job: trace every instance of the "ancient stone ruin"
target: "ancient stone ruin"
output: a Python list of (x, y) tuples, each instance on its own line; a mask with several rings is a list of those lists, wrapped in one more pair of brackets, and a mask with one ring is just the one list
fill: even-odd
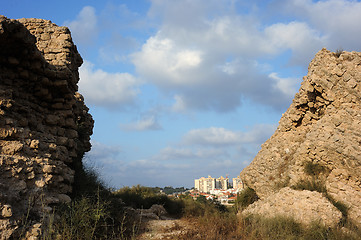
[(81, 168), (83, 153), (90, 150), (90, 135), (92, 134), (93, 122), (81, 95), (77, 91), (77, 83), (79, 79), (78, 68), (82, 63), (82, 59), (72, 41), (69, 28), (58, 26), (49, 21), (37, 19), (26, 19), (12, 20), (0, 15), (0, 239), (7, 239), (21, 229), (20, 221), (27, 215), (27, 224), (32, 227), (34, 237), (41, 226), (38, 221), (47, 213), (52, 212), (52, 207), (62, 202), (69, 202), (76, 170)]
[[(357, 224), (361, 225), (361, 95), (361, 53), (355, 52), (334, 53), (322, 48), (309, 65), (308, 75), (304, 77), (301, 87), (289, 108), (281, 118), (278, 128), (271, 138), (264, 143), (261, 150), (249, 166), (241, 172), (241, 176), (247, 186), (255, 190), (260, 200), (245, 209), (244, 214), (259, 214), (269, 216), (279, 214), (293, 217), (306, 224), (316, 220), (328, 226), (335, 225), (345, 217)], [(336, 206), (341, 203), (347, 208), (347, 217)]]

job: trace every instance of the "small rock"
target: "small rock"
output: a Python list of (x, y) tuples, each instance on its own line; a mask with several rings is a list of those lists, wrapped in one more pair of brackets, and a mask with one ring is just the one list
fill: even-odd
[(8, 218), (12, 216), (12, 210), (11, 205), (3, 205), (1, 212), (1, 216), (5, 218)]

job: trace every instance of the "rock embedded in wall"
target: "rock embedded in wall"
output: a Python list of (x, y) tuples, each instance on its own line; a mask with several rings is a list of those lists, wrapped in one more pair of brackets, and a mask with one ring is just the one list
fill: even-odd
[(90, 139), (94, 122), (85, 105), (83, 97), (77, 92), (79, 78), (78, 69), (82, 63), (82, 59), (72, 41), (70, 31), (65, 27), (60, 27), (47, 20), (35, 19), (26, 19), (12, 20), (0, 15), (0, 235), (0, 239), (7, 239), (19, 229), (18, 222), (27, 212), (31, 212), (31, 220), (36, 229), (40, 227), (37, 222), (43, 215), (52, 211), (53, 207), (62, 202), (70, 201), (69, 195), (72, 191), (72, 186), (76, 169), (82, 166), (83, 153), (90, 150)]
[[(291, 105), (283, 115), (273, 136), (263, 144), (262, 148), (250, 165), (241, 172), (241, 177), (246, 185), (254, 189), (262, 201), (271, 195), (276, 194), (285, 187), (293, 187), (303, 183), (317, 180), (326, 190), (328, 196), (346, 205), (348, 209), (348, 218), (361, 225), (361, 207), (359, 203), (361, 198), (361, 136), (360, 132), (361, 126), (361, 52), (344, 52), (339, 55), (322, 48), (311, 62), (308, 69), (308, 74), (304, 78), (299, 91), (296, 95)], [(317, 211), (309, 211), (309, 214), (318, 215)]]

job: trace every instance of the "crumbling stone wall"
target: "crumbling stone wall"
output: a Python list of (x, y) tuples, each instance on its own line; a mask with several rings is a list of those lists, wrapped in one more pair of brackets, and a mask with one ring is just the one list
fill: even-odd
[(30, 212), (28, 222), (40, 228), (38, 222), (44, 213), (51, 212), (53, 206), (62, 202), (69, 202), (76, 167), (81, 167), (81, 160), (84, 153), (90, 150), (90, 137), (92, 133), (93, 121), (84, 102), (83, 98), (77, 91), (77, 83), (79, 79), (78, 68), (83, 62), (71, 38), (70, 31), (65, 27), (59, 27), (49, 21), (38, 19), (28, 19), (12, 20), (0, 15), (0, 239), (8, 239), (16, 229), (20, 229), (19, 220), (26, 214)]
[[(360, 132), (361, 126), (361, 52), (344, 52), (337, 54), (322, 48), (309, 65), (308, 74), (304, 78), (300, 89), (289, 108), (281, 118), (278, 128), (271, 138), (264, 143), (261, 150), (254, 159), (251, 164), (241, 172), (241, 177), (247, 185), (255, 190), (261, 201), (276, 195), (283, 187), (291, 187), (300, 183), (316, 179), (326, 188), (328, 196), (345, 204), (348, 209), (348, 218), (361, 226), (361, 136)], [(319, 216), (328, 209), (309, 209), (307, 215)], [(317, 171), (313, 169), (307, 170), (307, 166), (323, 170), (312, 176), (307, 171)], [(277, 208), (272, 208), (272, 212), (276, 213), (285, 206), (281, 206)], [(288, 199), (283, 202), (292, 201), (292, 199)], [(258, 208), (260, 214), (263, 208)]]

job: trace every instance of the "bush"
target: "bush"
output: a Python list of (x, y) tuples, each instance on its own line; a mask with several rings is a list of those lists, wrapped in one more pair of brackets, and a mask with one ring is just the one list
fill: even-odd
[(316, 191), (321, 193), (325, 193), (327, 192), (325, 187), (323, 183), (320, 181), (314, 180), (316, 179), (309, 180), (305, 179), (307, 180), (302, 180), (295, 184), (296, 185), (291, 186), (292, 189), (297, 190), (303, 190)]
[(183, 206), (182, 200), (171, 199), (165, 195), (160, 194), (152, 188), (145, 187), (139, 185), (131, 187), (132, 188), (127, 187), (120, 189), (113, 194), (122, 199), (125, 205), (140, 209), (149, 209), (152, 205), (156, 204), (163, 205), (169, 214), (174, 215), (178, 215), (182, 212)]
[(243, 190), (237, 196), (237, 197), (235, 205), (238, 210), (240, 208), (243, 209), (247, 207), (251, 204), (258, 200), (259, 198), (256, 193), (252, 188), (247, 188)]
[(335, 55), (338, 59), (343, 52), (343, 49), (341, 48), (342, 49), (337, 49), (335, 53)]
[(112, 193), (100, 180), (96, 172), (92, 169), (84, 169), (77, 173), (77, 181), (71, 203), (58, 206), (55, 208), (54, 212), (45, 218), (43, 224), (43, 235), (42, 239), (46, 240), (55, 239), (63, 240), (80, 239), (132, 239), (136, 234), (140, 226), (140, 223), (135, 216), (130, 215), (125, 211), (124, 206), (120, 198)]
[(238, 219), (236, 215), (233, 211), (228, 211), (226, 207), (216, 202), (209, 200), (194, 200), (189, 196), (182, 196), (182, 200), (184, 204), (183, 215), (186, 219), (192, 223), (192, 230), (186, 232), (182, 235), (177, 238), (186, 240), (191, 239), (239, 239), (239, 224)]

